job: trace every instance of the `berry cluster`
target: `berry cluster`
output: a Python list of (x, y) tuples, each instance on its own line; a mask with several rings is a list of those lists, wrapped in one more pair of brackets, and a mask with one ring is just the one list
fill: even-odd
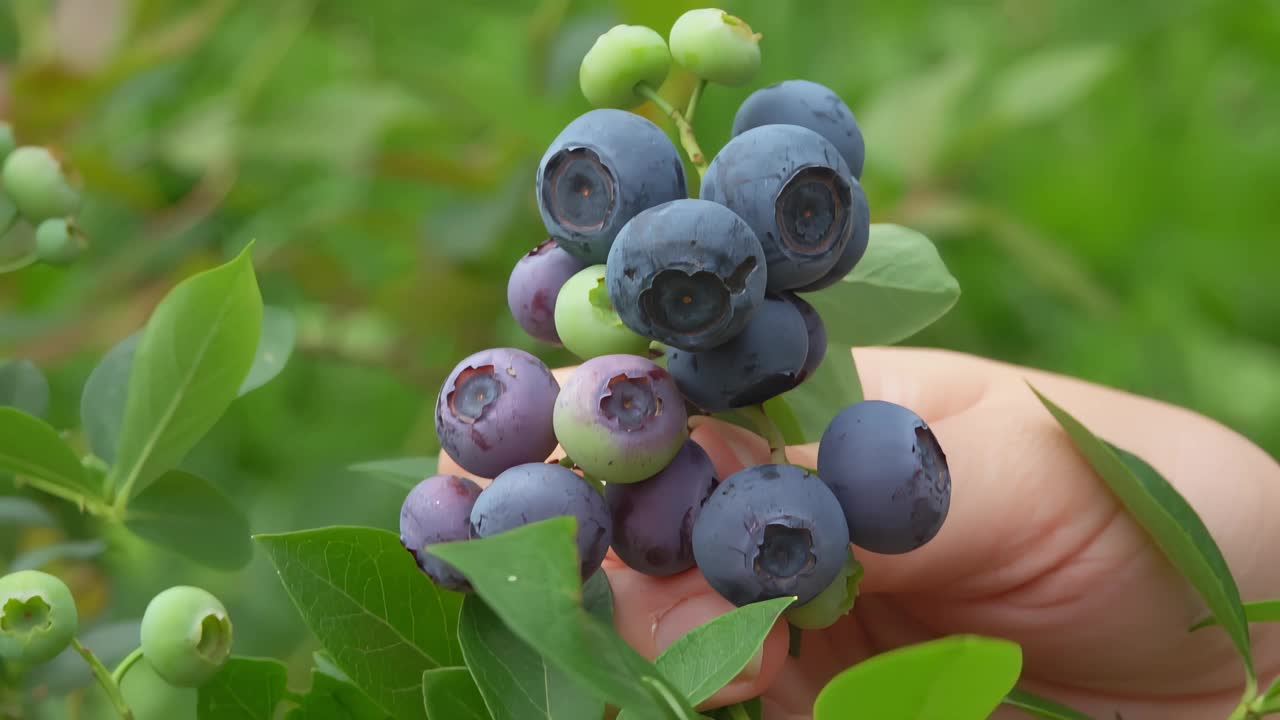
[(690, 439), (689, 416), (745, 410), (769, 423), (761, 404), (802, 385), (822, 363), (827, 345), (823, 319), (803, 297), (844, 279), (863, 256), (869, 240), (869, 206), (860, 182), (865, 150), (861, 132), (848, 106), (830, 89), (808, 80), (790, 80), (755, 91), (738, 107), (729, 142), (705, 164), (686, 114), (664, 107), (680, 129), (687, 154), (702, 175), (699, 198), (689, 197), (685, 166), (666, 132), (630, 109), (647, 99), (666, 106), (656, 91), (675, 60), (706, 84), (745, 85), (759, 68), (759, 34), (720, 9), (702, 9), (683, 14), (670, 31), (670, 44), (648, 27), (618, 26), (599, 37), (580, 65), (581, 89), (594, 108), (567, 124), (542, 155), (536, 174), (536, 199), (548, 237), (516, 262), (507, 289), (510, 311), (530, 337), (566, 348), (584, 361), (560, 384), (547, 366), (528, 352), (507, 347), (482, 350), (457, 364), (436, 398), (436, 428), (443, 450), (467, 472), (493, 481), (483, 489), (471, 479), (443, 474), (425, 479), (409, 493), (401, 510), (401, 540), (437, 585), (468, 592), (466, 579), (428, 551), (431, 544), (480, 538), (558, 515), (574, 515), (583, 579), (596, 572), (609, 548), (633, 570), (662, 577), (697, 567), (720, 594), (737, 605), (794, 594), (789, 620), (802, 627), (824, 627), (848, 610), (860, 569), (849, 543), (879, 553), (904, 553), (922, 546), (938, 532), (949, 508), (950, 480), (944, 455), (926, 422), (906, 408), (880, 401), (857, 402), (833, 417), (820, 442), (817, 471), (790, 464), (781, 456), (721, 479), (706, 452)]
[(74, 218), (80, 210), (81, 196), (70, 177), (69, 171), (51, 149), (40, 146), (21, 146), (16, 142), (11, 126), (0, 121), (0, 241), (24, 221), (34, 229), (30, 248), (17, 260), (0, 260), (0, 268), (14, 269), (38, 262), (53, 265), (66, 265), (76, 261), (86, 248), (86, 238), (76, 225)]

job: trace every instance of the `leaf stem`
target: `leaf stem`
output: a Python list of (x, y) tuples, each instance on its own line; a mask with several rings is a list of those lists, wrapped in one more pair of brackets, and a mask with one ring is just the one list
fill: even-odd
[(756, 426), (757, 431), (769, 444), (771, 462), (775, 464), (790, 464), (786, 455), (786, 442), (783, 434), (777, 425), (768, 415), (763, 405), (755, 405), (738, 409), (738, 410)]
[(30, 251), (24, 255), (6, 263), (0, 264), (0, 274), (15, 272), (32, 265), (38, 262), (38, 257), (35, 251)]
[(98, 682), (102, 687), (118, 713), (123, 720), (134, 720), (134, 716), (122, 694), (119, 685), (98, 658), (76, 638), (72, 638), (72, 645), (76, 650), (86, 661)]
[(750, 716), (745, 707), (741, 702), (728, 707), (729, 714), (732, 720), (751, 720)]
[(707, 85), (707, 80), (700, 78), (691, 94), (684, 115), (687, 122), (692, 126), (694, 122), (695, 114), (698, 104)]
[(126, 674), (143, 656), (142, 648), (138, 647), (126, 656), (117, 666), (111, 675), (111, 679), (117, 686), (121, 685)]
[(91, 498), (86, 495), (40, 478), (28, 476), (17, 476), (14, 483), (19, 486), (28, 486), (76, 505), (81, 511), (96, 516), (115, 520), (118, 516), (113, 508), (99, 500)]
[(652, 87), (645, 83), (641, 83), (636, 86), (636, 93), (649, 100), (671, 119), (678, 131), (682, 146), (701, 178), (707, 170), (707, 161), (698, 143), (692, 127), (688, 120)]

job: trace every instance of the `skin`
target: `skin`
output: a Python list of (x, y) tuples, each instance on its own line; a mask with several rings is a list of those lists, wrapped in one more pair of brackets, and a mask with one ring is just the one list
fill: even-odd
[[(882, 556), (855, 549), (866, 573), (854, 612), (828, 629), (805, 633), (802, 658), (788, 658), (786, 625), (775, 627), (755, 663), (701, 707), (717, 707), (761, 695), (768, 720), (810, 719), (814, 697), (835, 674), (878, 652), (952, 633), (971, 632), (1008, 638), (1023, 645), (1025, 687), (1103, 719), (1120, 712), (1127, 720), (1202, 720), (1228, 717), (1243, 691), (1243, 670), (1231, 644), (1218, 628), (1186, 632), (1206, 612), (1195, 594), (1109, 492), (1026, 385), (1028, 381), (1101, 436), (1146, 458), (1195, 508), (1218, 543), (1246, 601), (1280, 597), (1280, 568), (1271, 549), (1280, 546), (1280, 524), (1269, 517), (1280, 504), (1280, 464), (1248, 439), (1217, 422), (1182, 408), (1062, 376), (944, 351), (898, 348), (861, 348), (854, 351), (866, 397), (899, 403), (915, 410), (931, 425), (947, 455), (953, 479), (953, 502), (945, 525), (932, 542), (907, 555)], [(611, 554), (604, 563), (615, 593), (617, 630), (640, 653), (651, 659), (685, 632), (732, 609), (694, 569), (668, 578), (651, 578), (626, 568)], [(759, 437), (717, 422), (697, 422), (692, 438), (706, 448), (722, 477), (748, 464), (767, 462), (768, 451)], [(1280, 673), (1280, 625), (1256, 624), (1251, 629), (1255, 663), (1263, 685)], [(816, 446), (789, 447), (788, 459), (812, 467)], [(1027, 717), (1004, 707), (992, 716), (1001, 720)]]

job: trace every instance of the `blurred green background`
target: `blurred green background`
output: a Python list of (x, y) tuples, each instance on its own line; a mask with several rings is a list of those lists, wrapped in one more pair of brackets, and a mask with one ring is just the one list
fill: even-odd
[[(439, 383), (460, 357), (490, 345), (522, 346), (557, 364), (572, 358), (528, 341), (508, 316), (505, 277), (520, 254), (543, 238), (531, 182), (538, 158), (562, 124), (588, 108), (576, 87), (577, 62), (598, 34), (618, 22), (649, 24), (664, 35), (677, 15), (701, 4), (668, 0), (427, 0), (0, 0), (0, 111), (23, 141), (61, 147), (84, 178), (90, 253), (72, 269), (33, 268), (0, 278), (0, 355), (33, 359), (52, 379), (54, 426), (75, 429), (80, 387), (101, 353), (137, 328), (163, 294), (189, 273), (223, 261), (253, 239), (264, 298), (297, 314), (300, 345), (281, 377), (239, 401), (187, 463), (230, 493), (260, 533), (342, 523), (395, 527), (402, 490), (344, 469), (356, 461), (436, 452), (431, 410)], [(696, 123), (708, 153), (724, 145), (736, 106), (756, 87), (797, 76), (827, 84), (843, 96), (863, 126), (869, 154), (864, 179), (875, 222), (899, 222), (930, 234), (965, 292), (948, 317), (907, 343), (956, 349), (1080, 376), (1187, 406), (1220, 420), (1280, 456), (1280, 196), (1280, 4), (1272, 0), (1023, 0), (1002, 2), (755, 0), (721, 3), (763, 33), (763, 69), (751, 87), (708, 89)], [(236, 620), (238, 653), (293, 658), (304, 669), (314, 646), (263, 556), (241, 573), (211, 573), (120, 537), (99, 561), (60, 567), (80, 591), (90, 625), (136, 619), (152, 593), (177, 582), (201, 584), (224, 596)], [(194, 692), (142, 693), (146, 675), (129, 680), (140, 717), (185, 717)], [(53, 502), (72, 537), (92, 537), (99, 529)], [(0, 551), (55, 539), (6, 532)], [(691, 80), (676, 73), (663, 93), (683, 98)], [(47, 703), (51, 718), (75, 704)]]

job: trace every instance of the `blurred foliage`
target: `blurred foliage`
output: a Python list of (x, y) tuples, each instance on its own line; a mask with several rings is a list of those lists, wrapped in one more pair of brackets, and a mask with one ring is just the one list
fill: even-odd
[[(505, 306), (505, 277), (520, 254), (543, 238), (531, 183), (538, 158), (559, 127), (588, 108), (577, 89), (577, 62), (598, 34), (616, 22), (647, 23), (664, 34), (676, 16), (700, 3), (670, 0), (487, 0), (453, 3), (388, 0), (0, 0), (0, 112), (24, 143), (51, 143), (66, 152), (87, 189), (81, 223), (93, 244), (73, 269), (37, 267), (0, 279), (0, 355), (30, 359), (50, 376), (49, 418), (57, 428), (75, 430), (80, 387), (99, 356), (142, 324), (157, 300), (183, 276), (229, 258), (253, 239), (265, 301), (295, 312), (299, 346), (282, 376), (240, 400), (185, 465), (217, 483), (248, 513), (255, 533), (329, 524), (370, 524), (394, 529), (403, 487), (344, 469), (360, 461), (435, 452), (432, 406), (439, 384), (457, 359), (498, 344), (528, 348), (555, 365), (572, 359), (524, 338)], [(1280, 302), (1274, 275), (1280, 264), (1280, 94), (1280, 5), (1268, 0), (1011, 1), (986, 3), (746, 0), (722, 3), (764, 34), (762, 74), (750, 88), (709, 88), (696, 120), (703, 148), (712, 154), (727, 141), (733, 111), (753, 88), (800, 76), (828, 84), (844, 97), (864, 127), (869, 155), (864, 179), (875, 221), (905, 224), (930, 234), (964, 290), (952, 314), (906, 344), (946, 347), (1062, 372), (1184, 405), (1218, 419), (1280, 456)], [(304, 668), (314, 647), (264, 557), (239, 574), (205, 571), (128, 538), (114, 538), (97, 561), (64, 560), (84, 585), (88, 625), (136, 620), (152, 593), (177, 582), (201, 584), (224, 597), (237, 623), (237, 653), (297, 659)], [(148, 700), (156, 717), (181, 718), (194, 706), (194, 694), (174, 692)], [(50, 504), (67, 529), (57, 542), (92, 538), (98, 529), (67, 507)], [(33, 534), (4, 530), (0, 553), (37, 542)], [(678, 99), (693, 85), (677, 73), (662, 91)]]

